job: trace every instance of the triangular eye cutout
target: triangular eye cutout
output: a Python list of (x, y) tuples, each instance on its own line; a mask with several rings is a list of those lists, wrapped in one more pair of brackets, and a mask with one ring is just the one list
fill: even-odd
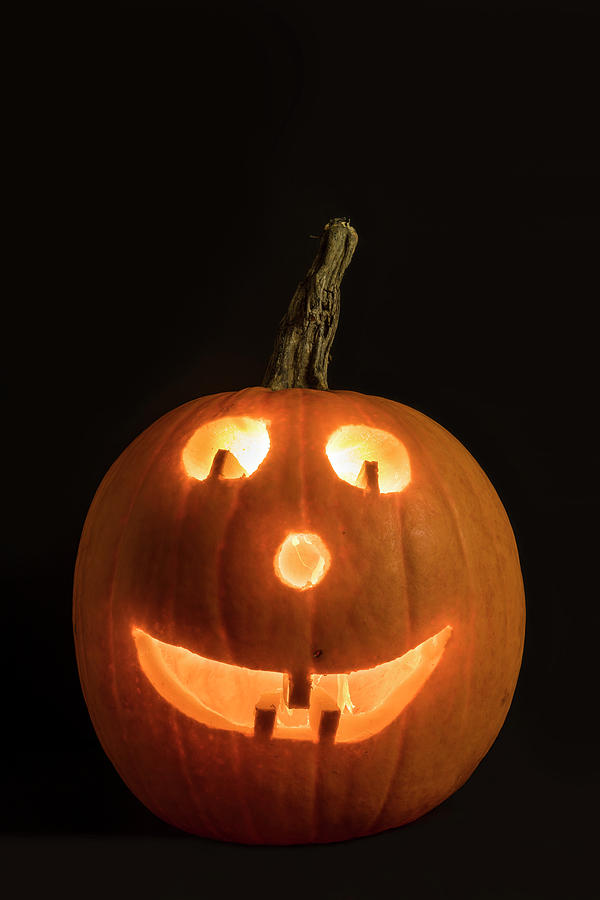
[(407, 451), (403, 443), (389, 432), (364, 425), (346, 425), (337, 429), (328, 439), (325, 451), (334, 471), (340, 479), (369, 493), (382, 494), (402, 491), (410, 483), (411, 477), (410, 463)]
[(251, 475), (258, 468), (265, 458), (270, 448), (270, 438), (265, 422), (247, 417), (223, 417), (200, 427), (194, 432), (183, 450), (182, 459), (184, 467), (188, 475), (201, 481), (209, 478), (237, 479)]

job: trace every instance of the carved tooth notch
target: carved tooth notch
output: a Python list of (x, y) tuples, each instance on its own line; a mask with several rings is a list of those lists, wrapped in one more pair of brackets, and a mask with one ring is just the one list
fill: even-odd
[(281, 696), (281, 691), (263, 693), (255, 706), (254, 731), (255, 737), (266, 739), (271, 739), (275, 725), (277, 709)]
[(379, 482), (378, 462), (365, 460), (361, 468), (360, 472), (356, 481), (356, 485), (369, 493), (380, 493)]
[(312, 685), (310, 675), (305, 671), (292, 674), (284, 674), (283, 679), (283, 691), (284, 701), (289, 709), (300, 708), (308, 709), (311, 701), (311, 691)]
[(334, 698), (322, 688), (317, 686), (313, 688), (312, 696), (309, 711), (309, 724), (318, 737), (319, 741), (325, 743), (333, 743), (339, 724), (341, 712)]
[(215, 454), (208, 478), (213, 479), (219, 477), (223, 477), (229, 479), (243, 477), (247, 475), (246, 471), (241, 465), (234, 454), (226, 449), (219, 449)]

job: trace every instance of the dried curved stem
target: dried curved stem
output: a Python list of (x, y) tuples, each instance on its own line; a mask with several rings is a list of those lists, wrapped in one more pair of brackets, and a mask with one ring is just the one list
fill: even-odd
[(356, 231), (345, 218), (333, 218), (324, 226), (316, 256), (304, 279), (299, 284), (293, 296), (287, 312), (280, 324), (273, 351), (263, 379), (263, 386), (276, 390), (291, 388), (309, 388), (327, 390), (327, 369), (330, 358), (330, 353), (339, 318), (341, 281), (354, 252), (358, 238)]

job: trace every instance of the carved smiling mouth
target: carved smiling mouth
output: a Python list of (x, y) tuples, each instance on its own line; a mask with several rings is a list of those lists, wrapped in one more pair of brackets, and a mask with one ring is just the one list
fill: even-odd
[(305, 685), (299, 684), (284, 673), (250, 669), (203, 657), (184, 648), (162, 642), (136, 626), (132, 630), (141, 669), (157, 692), (174, 707), (187, 716), (209, 727), (239, 732), (249, 737), (287, 739), (343, 743), (365, 740), (389, 725), (416, 696), (440, 661), (452, 631), (451, 625), (446, 627), (398, 658), (371, 668), (343, 674), (310, 675)]

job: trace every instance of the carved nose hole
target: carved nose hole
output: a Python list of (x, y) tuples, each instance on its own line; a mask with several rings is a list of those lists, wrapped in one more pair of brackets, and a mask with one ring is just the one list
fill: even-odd
[(310, 533), (291, 533), (285, 539), (275, 555), (274, 566), (276, 574), (284, 584), (299, 590), (305, 590), (313, 587), (321, 581), (330, 567), (331, 557), (326, 545), (318, 535)]

